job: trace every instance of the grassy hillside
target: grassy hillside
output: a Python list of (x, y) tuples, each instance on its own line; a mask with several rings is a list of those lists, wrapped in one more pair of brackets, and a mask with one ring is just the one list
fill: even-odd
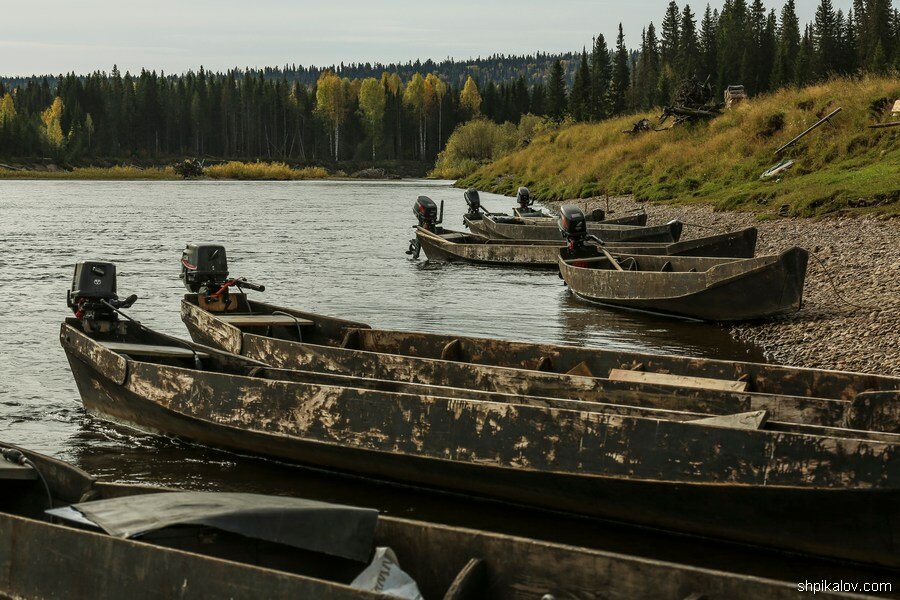
[[(659, 113), (637, 114), (596, 124), (580, 124), (536, 137), (528, 146), (496, 160), (460, 180), (458, 184), (512, 195), (518, 185), (527, 185), (539, 199), (563, 199), (598, 195), (632, 193), (642, 200), (714, 203), (717, 208), (756, 210), (774, 214), (782, 204), (789, 204), (791, 214), (809, 216), (847, 209), (895, 214), (900, 213), (900, 127), (875, 130), (867, 128), (871, 123), (891, 120), (891, 105), (900, 95), (900, 78), (839, 79), (804, 89), (790, 89), (751, 99), (707, 123), (680, 125), (668, 131), (644, 133), (632, 136), (621, 133), (643, 116), (655, 123)], [(836, 117), (776, 157), (773, 151), (837, 107), (844, 109)], [(772, 179), (761, 180), (759, 175), (782, 160), (795, 159), (793, 168)]]

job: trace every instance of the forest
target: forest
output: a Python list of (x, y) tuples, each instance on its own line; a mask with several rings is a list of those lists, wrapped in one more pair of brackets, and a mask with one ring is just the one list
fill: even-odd
[(887, 74), (900, 68), (900, 12), (887, 0), (855, 0), (846, 15), (828, 0), (819, 0), (813, 22), (800, 26), (794, 0), (788, 0), (778, 9), (767, 9), (761, 0), (726, 0), (721, 7), (706, 6), (702, 13), (670, 1), (659, 23), (650, 22), (632, 42), (621, 28), (612, 44), (599, 34), (581, 51), (562, 55), (496, 56), (466, 61), (417, 61), (404, 64), (342, 64), (327, 68), (295, 66), (210, 72), (202, 68), (175, 76), (150, 70), (123, 74), (115, 67), (109, 72), (0, 79), (0, 157), (15, 160), (46, 159), (65, 164), (88, 163), (95, 159), (162, 161), (185, 157), (279, 160), (295, 164), (331, 165), (343, 161), (419, 161), (432, 164), (456, 126), (474, 118), (516, 123), (527, 113), (554, 121), (594, 121), (670, 103), (679, 83), (691, 79), (707, 82), (718, 97), (726, 86), (741, 83), (752, 96), (783, 87), (802, 86), (834, 76), (867, 73)]

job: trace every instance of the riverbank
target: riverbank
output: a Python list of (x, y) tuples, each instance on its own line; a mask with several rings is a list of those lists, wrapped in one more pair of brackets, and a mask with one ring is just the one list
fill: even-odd
[[(726, 325), (734, 338), (760, 346), (767, 358), (775, 362), (805, 367), (871, 372), (900, 376), (900, 219), (873, 216), (808, 218), (780, 218), (761, 220), (753, 212), (715, 211), (710, 205), (654, 203), (646, 206), (650, 224), (659, 224), (677, 218), (687, 223), (682, 240), (712, 234), (708, 227), (721, 230), (755, 226), (759, 231), (757, 254), (772, 254), (796, 245), (811, 251), (805, 286), (803, 307), (798, 313), (767, 322)], [(641, 206), (629, 196), (609, 199), (610, 217)], [(589, 199), (569, 201), (589, 209), (597, 207), (606, 209), (606, 200)], [(552, 212), (561, 203), (550, 203)], [(828, 276), (833, 279), (836, 292)]]
[[(792, 88), (748, 99), (706, 122), (673, 124), (659, 122), (660, 109), (595, 123), (580, 123), (543, 133), (462, 178), (458, 185), (512, 196), (520, 185), (528, 186), (535, 198), (542, 201), (630, 193), (639, 199), (690, 204), (699, 201), (715, 205), (719, 210), (747, 210), (774, 216), (785, 210), (789, 215), (806, 217), (845, 212), (900, 215), (900, 178), (896, 177), (900, 160), (900, 127), (871, 129), (870, 125), (895, 121), (891, 107), (900, 94), (900, 81), (895, 77), (841, 78), (801, 89)], [(830, 114), (834, 118), (776, 154), (778, 149)], [(628, 134), (638, 120), (647, 118), (653, 130)], [(762, 177), (764, 173), (789, 161), (776, 176)]]
[[(424, 177), (427, 168), (424, 163), (404, 161), (386, 161), (377, 163), (373, 166), (355, 162), (340, 163), (329, 167), (296, 165), (275, 161), (215, 161), (205, 165), (201, 176), (192, 179), (209, 179), (273, 181), (329, 179), (351, 179), (384, 180)], [(111, 180), (115, 181), (130, 180), (184, 180), (171, 163), (138, 163), (90, 165), (63, 167), (51, 162), (13, 163), (8, 164), (0, 161), (0, 180), (36, 179), (41, 180)]]

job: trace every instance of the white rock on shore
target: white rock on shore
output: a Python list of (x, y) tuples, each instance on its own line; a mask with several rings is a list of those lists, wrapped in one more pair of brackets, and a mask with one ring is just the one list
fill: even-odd
[[(803, 308), (795, 314), (769, 321), (728, 325), (734, 338), (758, 345), (771, 361), (797, 366), (858, 371), (900, 376), (900, 219), (882, 219), (870, 217), (782, 218), (758, 222), (756, 214), (744, 212), (714, 212), (709, 205), (674, 205), (645, 203), (650, 224), (658, 224), (677, 218), (686, 223), (682, 240), (713, 234), (707, 227), (723, 230), (754, 226), (759, 230), (757, 255), (775, 253), (796, 245), (811, 252), (805, 285)], [(630, 196), (609, 199), (609, 218), (640, 206)], [(569, 201), (590, 209), (607, 207), (606, 199)]]

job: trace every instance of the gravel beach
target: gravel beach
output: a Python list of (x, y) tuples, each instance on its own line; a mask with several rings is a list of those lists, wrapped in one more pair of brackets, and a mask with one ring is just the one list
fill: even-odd
[[(650, 224), (659, 224), (677, 218), (686, 223), (682, 240), (716, 233), (709, 228), (720, 231), (756, 226), (759, 232), (757, 255), (776, 253), (792, 246), (800, 246), (810, 251), (802, 310), (792, 315), (770, 321), (727, 325), (734, 338), (756, 344), (772, 362), (805, 367), (858, 371), (900, 376), (900, 220), (869, 217), (781, 218), (759, 221), (757, 214), (745, 212), (715, 212), (707, 205), (674, 205), (645, 203)], [(642, 206), (629, 197), (609, 198), (609, 217), (615, 217)], [(569, 201), (587, 208), (608, 208), (606, 199)], [(546, 203), (552, 212), (559, 203)]]

